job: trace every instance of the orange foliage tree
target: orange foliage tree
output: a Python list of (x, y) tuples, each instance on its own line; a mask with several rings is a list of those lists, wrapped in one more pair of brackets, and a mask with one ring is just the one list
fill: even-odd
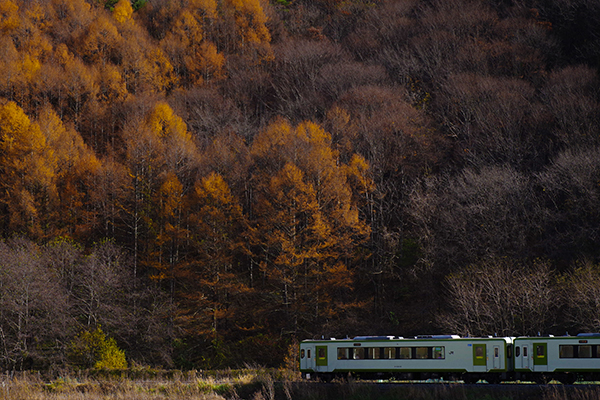
[(128, 216), (130, 230), (133, 236), (133, 245), (135, 256), (144, 255), (144, 265), (152, 268), (157, 279), (168, 281), (172, 297), (174, 293), (174, 271), (181, 259), (180, 254), (183, 237), (187, 235), (183, 222), (182, 209), (184, 196), (193, 184), (193, 174), (198, 157), (198, 151), (182, 119), (174, 113), (170, 106), (165, 103), (158, 103), (126, 131), (127, 162), (131, 183), (128, 189), (129, 195), (125, 211)]
[(252, 151), (257, 171), (254, 177), (257, 192), (253, 210), (254, 218), (254, 255), (258, 261), (268, 287), (270, 312), (281, 317), (281, 329), (297, 333), (311, 331), (316, 321), (323, 329), (335, 330), (335, 320), (353, 307), (353, 267), (360, 256), (359, 245), (369, 237), (369, 228), (359, 217), (357, 197), (353, 196), (354, 188), (349, 182), (350, 167), (340, 162), (337, 152), (331, 149), (331, 136), (315, 123), (305, 122), (293, 128), (285, 120), (277, 120), (260, 133), (253, 144)]
[(233, 195), (224, 179), (218, 173), (212, 173), (196, 183), (194, 189), (188, 197), (188, 202), (190, 234), (189, 239), (190, 254), (180, 273), (184, 288), (182, 296), (181, 320), (186, 328), (191, 328), (208, 337), (234, 333), (242, 326), (254, 323), (248, 312), (247, 296), (251, 292), (249, 281), (243, 262), (248, 253), (247, 242), (248, 225), (239, 202)]
[(2, 178), (0, 185), (0, 203), (3, 210), (2, 229), (4, 233), (17, 232), (39, 238), (44, 236), (44, 229), (43, 218), (49, 204), (49, 198), (55, 196), (55, 189), (53, 181), (55, 176), (55, 166), (52, 149), (48, 145), (46, 138), (41, 131), (39, 125), (31, 121), (22, 109), (13, 102), (0, 103), (0, 174)]

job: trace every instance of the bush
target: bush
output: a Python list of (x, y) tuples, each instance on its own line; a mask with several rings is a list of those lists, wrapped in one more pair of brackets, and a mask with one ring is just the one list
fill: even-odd
[(109, 369), (127, 369), (127, 363), (124, 351), (119, 349), (114, 338), (107, 337), (99, 326), (95, 331), (83, 331), (70, 343), (68, 357), (71, 364), (80, 368)]

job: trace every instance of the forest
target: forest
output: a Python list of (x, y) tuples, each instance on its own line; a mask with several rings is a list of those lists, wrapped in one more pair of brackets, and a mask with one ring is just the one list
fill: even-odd
[(600, 330), (600, 2), (593, 0), (0, 0), (0, 371), (98, 366), (98, 346), (126, 356), (128, 364), (187, 369), (238, 367), (249, 364), (275, 366), (290, 361), (298, 341), (306, 338), (422, 334), (498, 335), (573, 334)]

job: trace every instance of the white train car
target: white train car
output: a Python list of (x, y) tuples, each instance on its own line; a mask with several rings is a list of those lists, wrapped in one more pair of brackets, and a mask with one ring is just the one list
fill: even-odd
[(519, 337), (514, 340), (514, 376), (516, 380), (527, 380), (539, 382), (547, 382), (553, 379), (568, 384), (578, 381), (595, 381), (600, 380), (600, 333), (584, 333), (577, 336), (551, 337)]
[(508, 379), (512, 368), (511, 352), (512, 348), (512, 338), (461, 338), (457, 336), (421, 336), (414, 338), (398, 338), (390, 336), (364, 337), (356, 337), (352, 339), (307, 340), (300, 343), (300, 369), (304, 377), (309, 378), (320, 377), (325, 380), (335, 376), (345, 376), (349, 374), (367, 378), (392, 377), (398, 379), (415, 380), (434, 379), (463, 380), (467, 382), (475, 382), (481, 379), (492, 382)]

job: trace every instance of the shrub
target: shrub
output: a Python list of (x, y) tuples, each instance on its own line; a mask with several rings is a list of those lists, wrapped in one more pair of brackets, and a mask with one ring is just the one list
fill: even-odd
[(117, 344), (114, 338), (107, 337), (99, 326), (95, 331), (83, 331), (70, 343), (68, 357), (71, 364), (81, 368), (108, 369), (123, 369), (127, 368), (127, 363), (124, 351), (118, 348)]

